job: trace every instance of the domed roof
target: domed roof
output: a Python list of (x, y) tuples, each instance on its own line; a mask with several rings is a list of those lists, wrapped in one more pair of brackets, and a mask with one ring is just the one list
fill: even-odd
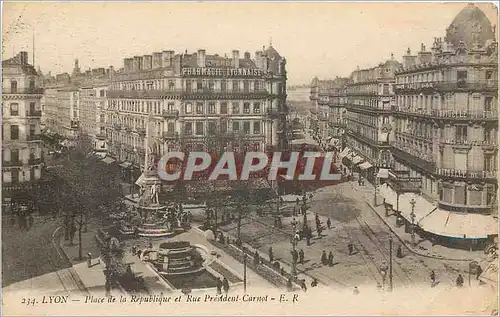
[(265, 55), (269, 58), (274, 59), (272, 58), (278, 59), (282, 57), (280, 55), (276, 50), (271, 44), (264, 52)]
[(487, 40), (495, 40), (495, 36), (493, 32), (491, 23), (483, 11), (473, 4), (469, 4), (463, 9), (458, 14), (450, 25), (446, 32), (446, 41), (453, 44), (455, 47), (462, 41), (468, 46), (473, 44), (476, 42), (484, 46)]

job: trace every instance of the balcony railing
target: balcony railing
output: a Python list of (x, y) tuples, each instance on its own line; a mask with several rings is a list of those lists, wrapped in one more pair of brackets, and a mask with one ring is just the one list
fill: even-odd
[(379, 105), (370, 106), (368, 105), (360, 105), (351, 103), (347, 103), (343, 105), (346, 108), (351, 108), (364, 109), (370, 111), (385, 112), (389, 112), (394, 109), (388, 106), (384, 107), (384, 106), (379, 104)]
[(26, 117), (40, 117), (42, 116), (42, 112), (40, 111), (26, 111)]
[(28, 134), (26, 137), (28, 141), (40, 141), (41, 139), (41, 135), (39, 134)]
[(11, 160), (9, 161), (2, 161), (2, 167), (19, 167), (23, 165), (23, 162), (20, 160)]
[(413, 83), (395, 84), (394, 89), (396, 92), (401, 91), (420, 91), (429, 90), (433, 91), (438, 90), (458, 90), (462, 89), (481, 90), (498, 90), (498, 80), (458, 80), (456, 81), (436, 81)]
[(114, 125), (113, 123), (113, 128), (116, 130), (121, 130), (121, 124), (119, 124), (115, 123)]
[(164, 131), (162, 134), (163, 138), (166, 139), (174, 139), (179, 137), (179, 133), (178, 132), (168, 131)]
[(200, 89), (195, 89), (187, 90), (183, 89), (147, 90), (108, 90), (108, 98), (160, 98), (163, 96), (179, 95), (185, 97), (207, 96), (214, 95), (220, 95), (240, 97), (247, 95), (264, 97), (269, 95), (268, 91), (264, 89), (243, 91), (242, 89), (237, 91), (229, 90), (213, 89), (204, 88)]
[(177, 110), (163, 110), (162, 115), (163, 117), (168, 118), (175, 118), (179, 116), (179, 111)]
[(44, 93), (44, 89), (42, 88), (13, 88), (7, 87), (9, 88), (3, 88), (2, 90), (2, 94), (42, 94)]
[(447, 176), (451, 177), (468, 179), (470, 178), (474, 178), (493, 179), (497, 178), (498, 172), (499, 171), (489, 171), (481, 170), (475, 171), (465, 170), (451, 169), (441, 168), (437, 168), (436, 174), (443, 176)]
[(31, 165), (38, 165), (42, 163), (42, 162), (41, 158), (31, 158), (28, 160), (28, 164)]
[(498, 111), (466, 110), (438, 110), (430, 109), (414, 108), (392, 107), (393, 112), (397, 112), (411, 114), (421, 116), (426, 116), (438, 118), (463, 119), (467, 120), (474, 119), (480, 120), (489, 119), (494, 119), (498, 120)]

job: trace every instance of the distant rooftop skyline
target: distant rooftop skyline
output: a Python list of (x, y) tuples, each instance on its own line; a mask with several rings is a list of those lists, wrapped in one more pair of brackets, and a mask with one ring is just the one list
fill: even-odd
[[(231, 55), (232, 49), (239, 49), (241, 59), (247, 50), (253, 59), (255, 51), (262, 50), (262, 46), (269, 46), (271, 38), (274, 49), (287, 59), (289, 85), (307, 85), (315, 75), (321, 79), (332, 79), (337, 76), (346, 77), (358, 66), (362, 68), (372, 67), (390, 58), (391, 52), (399, 62), (408, 47), (414, 52), (419, 50), (421, 42), (430, 47), (434, 37), (444, 37), (448, 26), (467, 3), (347, 3), (343, 2), (287, 3), (242, 2), (238, 3), (170, 3), (164, 2), (142, 3), (110, 2), (106, 3), (92, 2), (77, 3), (51, 2), (3, 2), (3, 59), (11, 57), (21, 50), (29, 51), (29, 62), (32, 63), (32, 42), (33, 30), (35, 37), (35, 67), (40, 67), (44, 74), (72, 73), (74, 60), (78, 59), (82, 71), (92, 68), (113, 66), (117, 69), (123, 67), (123, 58), (166, 50), (195, 52), (202, 47), (208, 54)], [(497, 24), (497, 9), (490, 3), (476, 3), (493, 25)]]

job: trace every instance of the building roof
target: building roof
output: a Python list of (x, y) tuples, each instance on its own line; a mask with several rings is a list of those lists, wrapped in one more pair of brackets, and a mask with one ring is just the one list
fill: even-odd
[(37, 71), (35, 69), (32, 65), (25, 63), (23, 64), (19, 55), (17, 55), (13, 57), (2, 61), (2, 68), (8, 67), (11, 66), (16, 66), (21, 68), (24, 74), (29, 75), (38, 75)]
[(271, 45), (264, 51), (264, 55), (271, 59), (275, 58), (276, 59), (280, 59), (281, 57), (280, 55), (275, 48)]
[(457, 47), (462, 40), (468, 47), (476, 42), (477, 42), (483, 46), (489, 40), (495, 40), (495, 35), (494, 35), (491, 23), (483, 11), (473, 4), (469, 4), (463, 9), (459, 13), (452, 22), (446, 32), (446, 36), (445, 40)]
[[(185, 67), (190, 67), (194, 68), (198, 67), (197, 60), (197, 53), (193, 53), (193, 54), (186, 55), (182, 55), (182, 65)], [(253, 69), (257, 68), (254, 61), (250, 59), (241, 59), (240, 57), (239, 62), (239, 67), (242, 68), (246, 68)], [(222, 61), (226, 60), (230, 61), (232, 59), (225, 57), (224, 57), (217, 55), (206, 55), (206, 61)]]

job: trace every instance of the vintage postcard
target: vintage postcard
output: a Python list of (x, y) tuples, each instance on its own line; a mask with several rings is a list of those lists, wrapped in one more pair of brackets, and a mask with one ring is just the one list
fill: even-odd
[(498, 315), (498, 8), (490, 2), (165, 2), (2, 2), (2, 314), (28, 316), (297, 315)]

